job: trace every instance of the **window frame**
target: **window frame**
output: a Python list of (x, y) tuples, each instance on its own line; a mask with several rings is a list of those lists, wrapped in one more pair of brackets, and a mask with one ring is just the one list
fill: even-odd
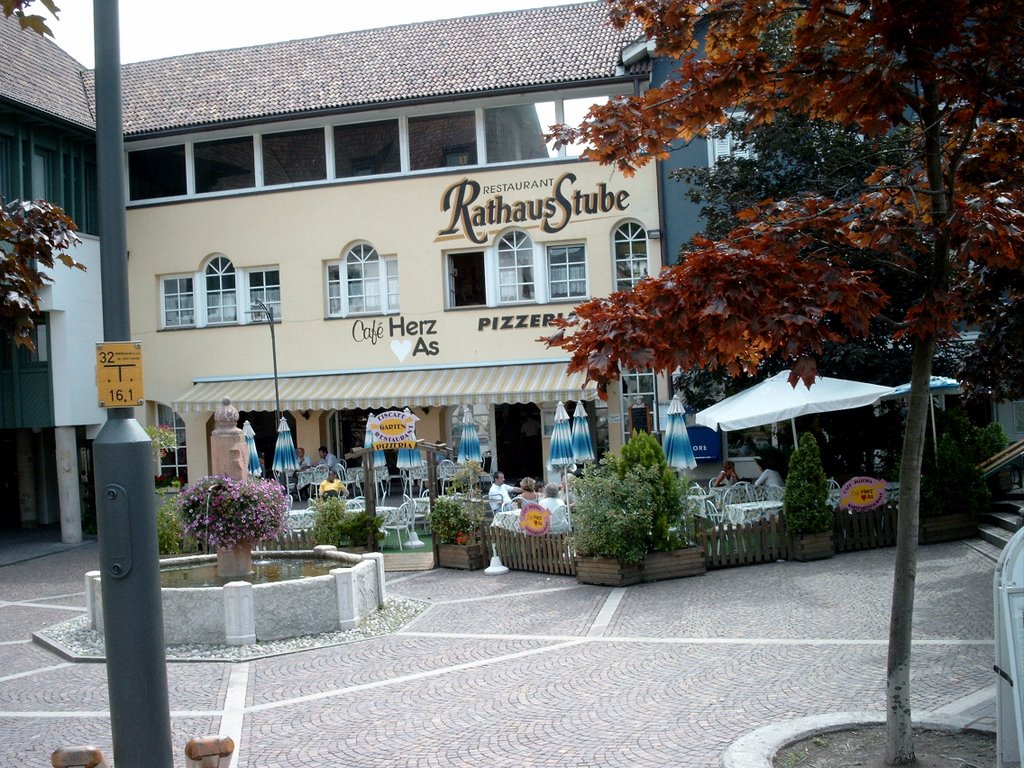
[[(515, 229), (506, 232), (496, 239), (494, 248), (496, 297), (498, 305), (509, 305), (539, 302), (537, 278), (538, 270), (535, 241), (529, 234), (521, 230)], [(514, 288), (515, 298), (504, 298), (505, 288)], [(510, 265), (502, 265), (502, 256), (510, 256), (514, 262)], [(512, 276), (510, 281), (502, 281), (505, 276)], [(523, 279), (523, 273), (528, 271), (527, 279)]]
[[(393, 254), (381, 254), (371, 243), (360, 241), (346, 248), (342, 257), (325, 264), (325, 293), (327, 317), (333, 318), (357, 316), (392, 315), (400, 312), (400, 291), (398, 258)], [(354, 280), (350, 273), (350, 256), (368, 256), (368, 251), (374, 255), (377, 264), (376, 275), (368, 277), (364, 273)], [(352, 285), (357, 283), (364, 288), (360, 298), (370, 295), (365, 289), (367, 285), (374, 285), (374, 292), (380, 305), (375, 309), (353, 309)], [(361, 264), (365, 265), (370, 259), (362, 257)]]
[[(630, 220), (621, 223), (612, 230), (613, 287), (614, 291), (630, 290), (643, 278), (650, 275), (650, 238), (647, 228), (638, 222)], [(643, 235), (642, 240), (644, 252), (642, 258), (636, 252), (635, 244), (640, 243), (641, 239), (635, 233), (627, 235), (620, 239), (620, 234), (628, 228), (636, 228)], [(630, 265), (628, 278), (619, 278), (619, 266), (624, 263)], [(619, 243), (626, 245), (629, 250), (628, 258), (619, 258)], [(643, 275), (636, 276), (634, 266), (643, 263)]]
[[(586, 242), (553, 243), (545, 245), (546, 274), (546, 287), (549, 301), (553, 302), (564, 301), (575, 301), (589, 297), (589, 283), (588, 278)], [(583, 271), (582, 278), (572, 278), (571, 273), (573, 263), (567, 259), (564, 265), (565, 277), (557, 280), (553, 274), (554, 265), (551, 254), (555, 251), (564, 251), (568, 258), (569, 250), (578, 249), (583, 256), (579, 263)], [(556, 282), (566, 284), (566, 295), (556, 296), (554, 287)], [(582, 281), (582, 290), (576, 294), (571, 291), (571, 284)]]

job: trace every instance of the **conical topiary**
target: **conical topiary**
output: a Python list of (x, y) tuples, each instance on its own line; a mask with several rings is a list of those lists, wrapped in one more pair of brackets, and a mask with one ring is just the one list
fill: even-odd
[(799, 446), (790, 459), (783, 500), (786, 527), (790, 534), (824, 533), (831, 530), (833, 525), (833, 515), (827, 503), (828, 493), (827, 481), (821, 461), (819, 447), (812, 433), (806, 431), (799, 440)]

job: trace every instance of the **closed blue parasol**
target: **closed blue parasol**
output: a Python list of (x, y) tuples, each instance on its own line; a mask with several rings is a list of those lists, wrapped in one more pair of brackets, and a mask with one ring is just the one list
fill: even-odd
[(550, 445), (550, 450), (548, 466), (552, 468), (564, 468), (574, 463), (572, 435), (569, 416), (563, 404), (560, 400), (556, 407)]
[(685, 422), (684, 410), (678, 394), (672, 398), (667, 413), (668, 421), (664, 437), (664, 452), (669, 466), (678, 469), (694, 469), (697, 465)]
[[(419, 448), (403, 448), (398, 449), (396, 466), (402, 470), (406, 470), (424, 466), (425, 462)], [(419, 419), (411, 413), (408, 407), (403, 410), (407, 419), (411, 421), (414, 425)], [(413, 427), (412, 441), (416, 439)]]
[(250, 475), (257, 476), (262, 476), (262, 470), (255, 442), (255, 433), (249, 421), (245, 420), (242, 430), (248, 450), (248, 471)]
[(596, 459), (586, 412), (582, 401), (578, 401), (573, 415), (571, 428), (572, 442), (572, 451), (575, 462), (579, 463)]
[(464, 409), (464, 417), (456, 463), (463, 464), (470, 462), (482, 463), (481, 446), (472, 411), (467, 405)]
[[(375, 470), (386, 465), (386, 457), (383, 449), (379, 449), (374, 452), (373, 458)], [(365, 431), (364, 444), (363, 448), (370, 449), (373, 447), (373, 439), (371, 430), (369, 427), (369, 414)]]
[(282, 473), (286, 476), (298, 468), (299, 463), (291, 431), (286, 419), (282, 417), (279, 422), (277, 438), (272, 468), (276, 473)]

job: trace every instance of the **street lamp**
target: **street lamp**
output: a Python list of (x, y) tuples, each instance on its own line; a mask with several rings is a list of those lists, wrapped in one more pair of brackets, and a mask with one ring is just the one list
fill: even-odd
[(266, 319), (270, 330), (272, 347), (273, 366), (275, 397), (275, 424), (279, 424), (281, 416), (277, 360), (273, 310), (259, 299), (253, 297), (252, 301), (258, 308), (253, 314), (262, 314)]

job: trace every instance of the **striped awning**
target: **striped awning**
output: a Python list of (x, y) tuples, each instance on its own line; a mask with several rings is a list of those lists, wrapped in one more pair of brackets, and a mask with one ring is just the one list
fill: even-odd
[[(563, 400), (597, 399), (594, 381), (583, 387), (583, 374), (567, 374), (565, 362), (464, 368), (371, 372), (279, 378), (281, 410), (314, 410), (476, 404), (541, 402)], [(275, 411), (274, 382), (272, 378), (198, 382), (171, 404), (177, 412), (214, 412), (226, 396), (239, 411)]]

